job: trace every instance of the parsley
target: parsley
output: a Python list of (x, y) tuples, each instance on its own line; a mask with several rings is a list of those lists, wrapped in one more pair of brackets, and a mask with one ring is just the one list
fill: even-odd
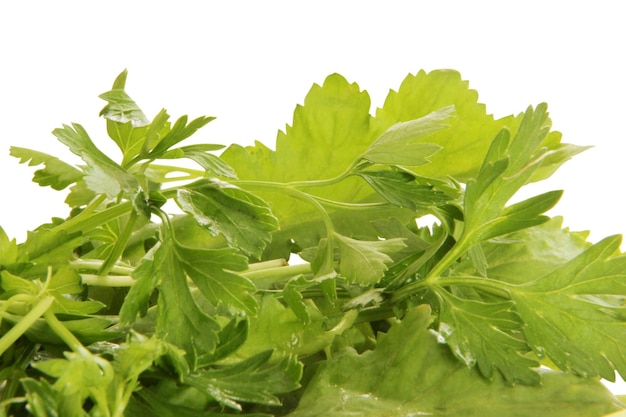
[[(37, 227), (19, 244), (0, 228), (0, 415), (69, 416), (353, 416), (471, 415), (602, 416), (626, 407), (599, 382), (626, 375), (626, 284), (626, 261), (617, 235), (593, 245), (545, 213), (559, 201), (560, 190), (510, 203), (521, 187), (546, 178), (584, 147), (561, 143), (559, 132), (553, 132), (545, 103), (517, 115), (494, 120), (456, 71), (411, 74), (372, 116), (368, 94), (336, 73), (312, 88), (302, 105), (295, 108), (293, 124), (278, 134), (275, 151), (264, 145), (181, 144), (214, 118), (182, 116), (172, 123), (165, 109), (150, 120), (126, 92), (126, 70), (102, 97), (106, 131), (122, 153), (119, 161), (102, 152), (82, 126), (76, 123), (53, 130), (54, 136), (84, 161), (78, 167), (38, 151), (12, 146), (11, 152), (20, 162), (39, 167), (32, 181), (67, 193), (68, 215)], [(437, 218), (435, 225), (421, 224), (425, 214)], [(304, 261), (289, 263), (295, 253)]]

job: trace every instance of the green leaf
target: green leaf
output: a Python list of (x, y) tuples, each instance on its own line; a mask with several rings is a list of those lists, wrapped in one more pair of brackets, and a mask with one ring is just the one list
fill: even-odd
[(525, 356), (531, 349), (522, 337), (522, 322), (514, 310), (514, 303), (509, 301), (490, 303), (459, 298), (441, 288), (436, 293), (440, 300), (440, 309), (437, 333), (440, 342), (448, 344), (455, 356), (469, 366), (477, 365), (482, 375), (489, 379), (493, 379), (495, 372), (499, 371), (509, 383), (521, 383), (529, 385), (540, 383), (540, 374), (531, 368), (539, 367), (539, 362)]
[(511, 295), (520, 316), (525, 321), (524, 334), (538, 357), (548, 356), (559, 368), (587, 376), (597, 376), (614, 381), (614, 370), (626, 377), (626, 355), (622, 347), (626, 344), (626, 305), (623, 298), (626, 293), (626, 256), (617, 254), (621, 238), (615, 235), (595, 244), (571, 260), (547, 274), (525, 284), (512, 287)]
[(312, 303), (305, 303), (310, 322), (306, 324), (297, 316), (292, 309), (286, 307), (272, 295), (266, 295), (262, 297), (259, 312), (256, 317), (250, 317), (249, 333), (248, 338), (243, 346), (235, 352), (235, 357), (246, 358), (260, 353), (267, 350), (273, 350), (277, 353), (283, 353), (291, 355), (308, 356), (324, 350), (330, 346), (335, 338), (353, 325), (357, 311), (355, 310), (342, 315), (330, 322)]
[(430, 162), (428, 158), (443, 148), (439, 145), (423, 141), (431, 135), (447, 127), (442, 123), (454, 114), (454, 106), (448, 106), (415, 120), (396, 123), (383, 132), (370, 146), (361, 157), (374, 163), (413, 166), (420, 166)]
[(503, 417), (525, 415), (540, 417), (599, 417), (621, 408), (620, 403), (599, 381), (556, 372), (542, 372), (542, 387), (509, 386), (497, 374), (492, 381), (486, 380), (475, 370), (456, 360), (445, 346), (439, 345), (428, 329), (432, 319), (425, 305), (410, 311), (402, 321), (392, 326), (388, 333), (380, 335), (376, 349), (359, 355), (353, 349), (347, 349), (322, 365), (307, 387), (297, 408), (289, 417), (346, 416), (373, 416), (405, 417), (410, 415)]
[[(146, 126), (150, 123), (146, 116), (137, 105), (124, 90), (127, 76), (127, 70), (120, 73), (114, 82), (112, 90), (98, 96), (109, 103), (101, 110), (100, 115), (108, 120), (122, 124), (130, 123), (132, 127)], [(118, 143), (121, 149), (125, 148)]]
[(311, 323), (311, 319), (308, 312), (307, 307), (304, 301), (301, 291), (312, 286), (317, 284), (316, 282), (307, 280), (304, 276), (300, 275), (289, 280), (283, 289), (282, 293), (284, 300), (297, 317), (305, 324)]
[(113, 378), (113, 374), (110, 364), (105, 360), (97, 360), (91, 355), (78, 354), (73, 352), (65, 352), (66, 359), (51, 359), (38, 362), (33, 365), (36, 369), (56, 379), (52, 386), (55, 390), (57, 395), (57, 401), (61, 415), (83, 415), (83, 405), (89, 397), (94, 403), (93, 413), (108, 413), (107, 394), (107, 389)]
[(222, 405), (239, 411), (243, 410), (239, 402), (279, 406), (281, 400), (275, 395), (292, 391), (299, 387), (298, 382), (302, 375), (302, 365), (292, 356), (288, 356), (277, 362), (268, 362), (273, 351), (266, 351), (253, 356), (241, 362), (212, 369), (198, 371), (189, 375), (185, 380), (186, 384), (208, 394)]
[(35, 151), (30, 149), (13, 146), (10, 149), (10, 154), (15, 157), (20, 159), (19, 163), (24, 163), (28, 161), (28, 166), (44, 165), (44, 168), (35, 171), (33, 181), (41, 186), (49, 186), (56, 190), (61, 190), (78, 181), (83, 177), (83, 173), (79, 170), (55, 157), (46, 154), (42, 152)]
[(17, 262), (18, 250), (17, 245), (15, 239), (10, 240), (3, 228), (0, 225), (0, 270), (4, 269), (5, 266), (11, 265)]
[(248, 279), (232, 271), (244, 271), (248, 266), (246, 258), (238, 254), (236, 249), (232, 248), (214, 249), (199, 249), (176, 245), (176, 252), (180, 265), (205, 297), (216, 306), (224, 305), (253, 316), (258, 308), (258, 303), (252, 295), (256, 289), (253, 283)]
[[(591, 245), (586, 241), (587, 233), (572, 232), (567, 229), (562, 229), (562, 217), (555, 217), (541, 225), (525, 229), (512, 233), (501, 239), (494, 239), (481, 244), (482, 249), (487, 263), (487, 269), (485, 275), (493, 279), (515, 284), (528, 283), (557, 269), (563, 264), (577, 256)], [(476, 271), (469, 261), (461, 261), (454, 269), (456, 275), (476, 275)]]
[(454, 106), (455, 117), (449, 120), (450, 126), (429, 136), (428, 142), (443, 148), (429, 158), (431, 163), (415, 168), (415, 172), (422, 176), (439, 178), (443, 176), (451, 176), (462, 182), (475, 177), (493, 138), (504, 125), (514, 130), (519, 121), (511, 116), (496, 120), (485, 111), (485, 105), (478, 103), (478, 93), (468, 88), (468, 82), (463, 80), (458, 72), (451, 70), (438, 70), (427, 73), (423, 71), (406, 77), (397, 91), (390, 91), (383, 106), (376, 111), (375, 124), (385, 129), (399, 122), (406, 122), (424, 117), (430, 113), (449, 106)]
[(160, 283), (161, 275), (155, 268), (153, 256), (155, 250), (151, 251), (143, 258), (141, 262), (134, 270), (132, 276), (136, 281), (129, 291), (120, 310), (119, 315), (121, 323), (126, 324), (130, 324), (134, 323), (138, 315), (142, 317), (146, 315), (150, 299), (154, 291)]
[[(331, 179), (349, 170), (380, 134), (392, 124), (376, 128), (372, 127), (369, 111), (371, 104), (369, 95), (336, 73), (327, 77), (322, 85), (313, 85), (303, 103), (295, 108), (292, 125), (278, 133), (275, 152), (258, 142), (252, 147), (231, 146), (220, 156), (234, 169), (241, 180), (252, 180), (285, 183), (300, 181)], [(269, 202), (281, 226), (281, 230), (275, 233), (271, 244), (266, 251), (265, 259), (280, 257), (287, 258), (294, 244), (300, 248), (317, 247), (320, 238), (325, 237), (324, 227), (314, 207), (282, 193), (270, 192), (257, 192), (259, 196)], [(370, 226), (370, 221), (376, 218), (396, 217), (408, 221), (413, 214), (410, 210), (387, 206), (372, 208), (366, 211), (345, 209), (333, 206), (330, 214), (338, 233), (366, 240), (377, 239), (376, 231)], [(365, 183), (358, 178), (352, 176), (332, 185), (322, 187), (308, 188), (307, 192), (331, 200), (352, 203), (384, 201)]]
[(232, 354), (244, 344), (248, 336), (248, 320), (239, 320), (235, 318), (231, 320), (228, 324), (221, 329), (218, 334), (218, 344), (215, 350), (211, 353), (198, 358), (199, 367), (203, 367), (217, 362), (227, 357)]
[(539, 147), (546, 137), (550, 126), (545, 105), (541, 104), (534, 110), (529, 107), (524, 115), (517, 134), (511, 142), (508, 130), (504, 129), (494, 139), (476, 179), (468, 182), (465, 198), (465, 221), (464, 238), (471, 239), (473, 243), (545, 222), (549, 218), (539, 215), (552, 207), (560, 197), (560, 192), (551, 192), (505, 208), (506, 204), (517, 191), (531, 180), (533, 174), (541, 165), (542, 158), (545, 154), (545, 149)]
[(203, 127), (211, 121), (215, 119), (215, 117), (202, 116), (195, 119), (188, 123), (188, 116), (185, 115), (180, 117), (166, 134), (162, 135), (159, 142), (154, 147), (147, 156), (154, 159), (162, 157), (171, 147), (186, 139), (192, 135), (198, 130)]
[(98, 149), (92, 141), (82, 126), (78, 124), (72, 124), (72, 126), (64, 125), (63, 128), (58, 128), (53, 131), (58, 140), (70, 148), (71, 151), (83, 159), (89, 165), (85, 169), (86, 175), (84, 179), (89, 188), (98, 193), (104, 193), (111, 198), (115, 198), (122, 191), (133, 193), (138, 187), (137, 180), (116, 163)]
[(402, 239), (398, 238), (374, 241), (365, 241), (357, 240), (335, 233), (334, 238), (339, 248), (340, 258), (340, 274), (349, 281), (358, 283), (362, 285), (373, 285), (381, 279), (388, 268), (386, 264), (391, 263), (392, 259), (388, 254), (396, 252), (405, 247)]
[(222, 145), (212, 145), (206, 144), (204, 145), (193, 145), (176, 148), (165, 153), (159, 158), (164, 159), (170, 159), (187, 158), (192, 160), (199, 164), (205, 171), (209, 172), (221, 177), (232, 178), (237, 178), (235, 171), (224, 160), (208, 152), (223, 148)]
[(391, 170), (366, 170), (357, 174), (370, 184), (384, 199), (391, 203), (400, 207), (405, 207), (415, 211), (420, 210), (425, 212), (434, 207), (444, 205), (452, 202), (458, 197), (457, 193), (449, 194), (424, 181), (424, 183), (420, 183), (420, 179), (406, 172)]
[(185, 350), (188, 356), (188, 362), (193, 370), (196, 366), (197, 357), (213, 352), (217, 343), (217, 332), (220, 327), (213, 318), (208, 315), (200, 308), (190, 292), (187, 282), (187, 277), (183, 269), (176, 251), (175, 243), (170, 239), (166, 239), (154, 254), (154, 269), (160, 282), (160, 288), (158, 300), (157, 335), (163, 339)]
[(231, 246), (239, 249), (247, 255), (260, 258), (263, 249), (271, 239), (271, 232), (278, 228), (278, 224), (265, 201), (246, 191), (217, 179), (204, 179), (196, 182), (178, 190), (176, 201), (183, 211), (193, 216), (199, 224), (207, 229), (214, 236), (223, 235)]

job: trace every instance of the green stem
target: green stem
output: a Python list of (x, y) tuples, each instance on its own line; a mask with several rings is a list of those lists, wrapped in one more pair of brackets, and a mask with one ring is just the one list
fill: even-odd
[(84, 274), (80, 274), (82, 284), (86, 285), (104, 287), (129, 287), (135, 284), (136, 280), (132, 276), (126, 275), (104, 275)]
[[(78, 259), (70, 262), (70, 267), (76, 270), (80, 270), (97, 271), (102, 268), (104, 260), (94, 259)], [(133, 274), (134, 268), (126, 265), (114, 264), (110, 269), (109, 273), (117, 274), (122, 275), (128, 275)]]
[(254, 282), (255, 286), (259, 289), (266, 289), (270, 288), (276, 284), (283, 283), (295, 276), (305, 274), (311, 274), (312, 272), (310, 264), (306, 263), (304, 264), (300, 264), (276, 267), (257, 270), (249, 270), (238, 273)]
[(334, 231), (334, 227), (330, 218), (327, 212), (318, 200), (314, 196), (281, 183), (258, 181), (236, 180), (231, 182), (232, 184), (244, 187), (263, 190), (285, 194), (305, 202), (315, 207), (320, 214), (328, 235), (329, 237), (333, 235)]
[(321, 187), (326, 186), (333, 185), (340, 182), (352, 174), (356, 166), (360, 163), (360, 159), (357, 159), (343, 172), (337, 176), (329, 179), (321, 180), (314, 180), (294, 181), (280, 184), (289, 187), (307, 188), (314, 187)]
[(136, 210), (132, 210), (124, 228), (116, 241), (112, 251), (106, 259), (98, 272), (99, 275), (107, 275), (121, 256), (124, 250), (134, 228), (138, 215)]
[(94, 214), (90, 212), (87, 214), (83, 211), (75, 217), (61, 224), (53, 229), (55, 231), (64, 231), (69, 234), (81, 231), (89, 231), (99, 226), (129, 213), (133, 208), (131, 202), (127, 201), (112, 206)]
[(54, 300), (54, 296), (48, 296), (43, 298), (16, 324), (0, 338), (0, 356), (15, 343), (15, 341), (27, 331), (35, 322), (38, 319), (48, 311)]
[(72, 230), (84, 220), (89, 218), (99, 205), (104, 202), (106, 198), (106, 195), (102, 194), (94, 198), (89, 205), (76, 216), (67, 220), (67, 221), (60, 225), (54, 228), (54, 230), (59, 231), (68, 231), (68, 233), (72, 233), (68, 230)]
[(85, 357), (91, 357), (91, 354), (73, 334), (73, 333), (62, 324), (51, 310), (46, 310), (43, 314), (44, 319), (53, 332), (74, 352)]

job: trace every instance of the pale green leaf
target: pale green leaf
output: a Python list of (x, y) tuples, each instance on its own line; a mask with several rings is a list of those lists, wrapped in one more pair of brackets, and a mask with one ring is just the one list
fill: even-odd
[(368, 241), (356, 240), (336, 233), (334, 237), (339, 249), (340, 257), (340, 271), (341, 275), (351, 282), (355, 282), (364, 285), (371, 285), (376, 283), (381, 279), (388, 268), (387, 264), (391, 263), (392, 259), (389, 254), (399, 251), (405, 247), (403, 239), (397, 238), (374, 241)]
[(584, 375), (599, 376), (613, 381), (615, 370), (626, 377), (626, 354), (623, 348), (626, 343), (626, 305), (623, 301), (626, 293), (626, 256), (615, 256), (618, 252), (620, 236), (607, 238), (589, 248), (571, 260), (547, 274), (525, 284), (511, 287), (511, 295), (520, 316), (525, 322), (524, 335), (538, 356), (548, 356), (559, 368)]
[(61, 190), (78, 181), (83, 177), (83, 173), (76, 168), (62, 161), (55, 157), (46, 154), (42, 152), (35, 151), (30, 149), (13, 146), (9, 149), (11, 155), (20, 159), (20, 163), (24, 163), (28, 161), (28, 166), (44, 165), (44, 168), (35, 171), (33, 181), (41, 186), (49, 186), (56, 190)]
[(469, 366), (477, 366), (483, 376), (493, 380), (495, 372), (500, 372), (509, 383), (521, 383), (529, 385), (540, 383), (540, 374), (534, 368), (539, 367), (539, 362), (531, 358), (525, 356), (531, 349), (522, 337), (522, 322), (514, 310), (514, 303), (510, 301), (491, 303), (462, 299), (451, 294), (442, 288), (438, 289), (437, 294), (440, 301), (440, 309), (437, 329), (439, 342), (448, 344), (455, 356)]
[(429, 158), (443, 148), (439, 145), (425, 141), (429, 136), (447, 127), (443, 122), (450, 118), (454, 113), (454, 106), (448, 106), (432, 112), (425, 116), (409, 121), (396, 123), (383, 132), (370, 146), (361, 157), (374, 163), (381, 164), (406, 165), (415, 167), (430, 163)]

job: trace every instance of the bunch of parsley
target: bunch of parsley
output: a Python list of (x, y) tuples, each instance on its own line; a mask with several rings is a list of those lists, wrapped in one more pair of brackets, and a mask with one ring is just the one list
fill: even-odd
[[(620, 237), (613, 235), (592, 246), (584, 234), (563, 229), (559, 218), (543, 214), (558, 202), (562, 192), (553, 191), (511, 204), (517, 192), (527, 184), (544, 179), (584, 147), (561, 143), (561, 134), (551, 131), (545, 103), (517, 115), (495, 120), (477, 100), (477, 95), (454, 70), (409, 75), (372, 116), (368, 94), (335, 73), (311, 89), (303, 105), (296, 108), (292, 125), (279, 132), (275, 151), (259, 143), (246, 147), (208, 144), (180, 144), (213, 119), (209, 117), (171, 119), (164, 109), (150, 120), (125, 91), (126, 72), (119, 74), (111, 90), (99, 96), (108, 103), (101, 112), (108, 135), (121, 150), (121, 162), (103, 153), (80, 124), (65, 125), (52, 133), (84, 162), (78, 167), (38, 151), (12, 146), (10, 154), (38, 168), (32, 181), (67, 193), (68, 215), (39, 226), (19, 245), (0, 228), (0, 415), (69, 416), (379, 416), (601, 416), (626, 407), (598, 381), (626, 375), (626, 257), (619, 251)], [(433, 225), (421, 221), (427, 214), (438, 219)], [(294, 253), (304, 261), (288, 264)]]

